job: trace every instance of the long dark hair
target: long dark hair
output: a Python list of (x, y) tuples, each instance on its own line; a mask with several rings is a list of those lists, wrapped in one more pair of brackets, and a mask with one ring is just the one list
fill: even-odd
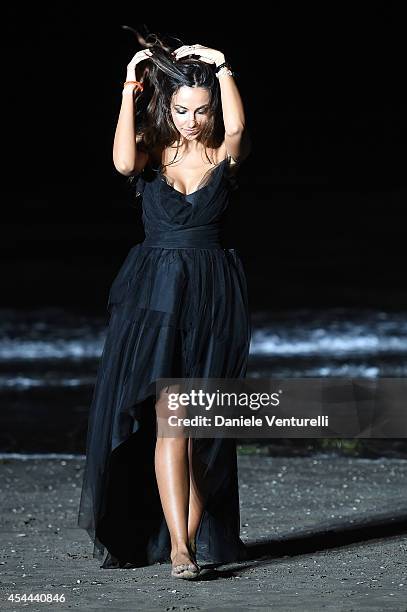
[[(179, 44), (173, 45), (168, 44), (157, 35), (151, 33), (144, 37), (139, 31), (123, 26), (135, 33), (139, 43), (143, 48), (147, 48), (152, 52), (152, 56), (138, 63), (136, 67), (136, 79), (143, 83), (143, 92), (136, 91), (134, 96), (136, 135), (143, 135), (142, 146), (146, 152), (152, 154), (160, 148), (164, 148), (176, 143), (176, 152), (174, 158), (170, 163), (174, 162), (178, 156), (181, 137), (173, 121), (171, 113), (171, 99), (175, 92), (183, 86), (208, 88), (210, 95), (208, 120), (204, 125), (199, 137), (205, 148), (206, 155), (209, 160), (206, 148), (218, 148), (224, 140), (224, 125), (222, 112), (219, 82), (215, 74), (215, 65), (190, 57), (185, 57), (175, 60), (172, 51), (185, 43), (173, 37)], [(132, 183), (135, 177), (131, 176), (128, 181)]]

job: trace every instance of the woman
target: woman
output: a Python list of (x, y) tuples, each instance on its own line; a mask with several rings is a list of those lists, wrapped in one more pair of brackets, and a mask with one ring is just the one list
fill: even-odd
[(108, 553), (102, 568), (131, 567), (171, 560), (173, 577), (196, 579), (202, 566), (229, 562), (245, 558), (245, 548), (239, 536), (240, 523), (235, 439), (203, 439), (157, 436), (156, 425), (159, 412), (176, 386), (163, 388), (156, 398), (156, 381), (161, 378), (240, 378), (246, 375), (251, 332), (245, 275), (237, 250), (223, 248), (221, 240), (221, 217), (228, 204), (230, 191), (236, 187), (236, 171), (250, 150), (242, 102), (232, 73), (222, 52), (197, 44), (170, 50), (157, 38), (152, 42), (139, 38), (145, 49), (136, 53), (129, 64), (113, 146), (114, 167), (137, 185), (137, 196), (142, 196), (142, 216), (146, 238), (130, 250), (110, 288), (108, 309), (111, 314), (89, 416), (86, 462), (78, 522), (94, 540), (94, 556), (101, 557), (106, 546)]

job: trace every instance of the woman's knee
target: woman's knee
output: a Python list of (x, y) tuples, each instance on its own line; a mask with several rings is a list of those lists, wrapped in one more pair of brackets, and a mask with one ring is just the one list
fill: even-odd
[[(174, 441), (178, 440), (179, 445), (183, 439), (186, 445), (187, 432), (182, 425), (182, 419), (185, 415), (186, 407), (177, 405), (174, 407), (171, 403), (175, 397), (170, 395), (180, 393), (180, 384), (175, 384), (163, 388), (158, 398), (155, 403), (156, 416), (157, 422), (157, 437)], [(177, 420), (173, 425), (174, 417), (178, 417), (180, 421)]]

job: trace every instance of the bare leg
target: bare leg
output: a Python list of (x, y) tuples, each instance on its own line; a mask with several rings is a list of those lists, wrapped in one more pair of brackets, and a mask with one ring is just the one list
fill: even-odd
[[(171, 558), (173, 566), (181, 564), (193, 563), (189, 547), (188, 532), (189, 484), (188, 438), (180, 437), (161, 437), (157, 435), (155, 454), (155, 466), (157, 482), (163, 511), (170, 534), (171, 542)], [(156, 408), (157, 414), (165, 415), (165, 407), (167, 403), (167, 392), (163, 390), (157, 403)], [(175, 385), (167, 388), (169, 393), (177, 390)]]
[(196, 552), (195, 536), (200, 522), (204, 507), (204, 498), (201, 474), (200, 473), (200, 467), (194, 459), (192, 451), (193, 449), (193, 443), (192, 439), (188, 439), (189, 473), (189, 488), (190, 492), (189, 497), (188, 526), (188, 539), (191, 549)]

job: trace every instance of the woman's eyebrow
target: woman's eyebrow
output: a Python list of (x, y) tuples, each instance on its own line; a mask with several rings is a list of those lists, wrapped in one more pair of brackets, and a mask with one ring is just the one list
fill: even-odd
[[(195, 110), (198, 110), (205, 107), (209, 106), (209, 103), (206, 104), (196, 108)], [(188, 110), (188, 108), (184, 106), (177, 104), (175, 104), (175, 106), (180, 107), (184, 109)]]

